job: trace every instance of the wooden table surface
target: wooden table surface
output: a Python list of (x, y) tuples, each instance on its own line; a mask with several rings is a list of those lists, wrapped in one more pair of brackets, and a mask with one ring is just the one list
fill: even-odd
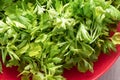
[(98, 80), (120, 80), (120, 56), (118, 59), (108, 71), (101, 76)]

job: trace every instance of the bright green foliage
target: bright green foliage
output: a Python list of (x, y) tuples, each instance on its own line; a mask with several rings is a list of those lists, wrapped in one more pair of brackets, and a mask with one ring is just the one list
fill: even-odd
[[(29, 80), (30, 77), (32, 77), (32, 80), (64, 80), (64, 77), (62, 75), (64, 67), (68, 69), (74, 66), (77, 66), (80, 72), (93, 71), (93, 63), (97, 60), (100, 53), (101, 52), (108, 53), (111, 49), (115, 51), (115, 44), (119, 44), (118, 37), (119, 37), (119, 33), (115, 34), (112, 39), (111, 39), (109, 34), (112, 29), (117, 27), (111, 26), (112, 25), (116, 25), (120, 19), (120, 13), (119, 8), (120, 5), (118, 4), (119, 0), (111, 1), (113, 0), (1, 0), (0, 5), (0, 50), (1, 52), (0, 57), (1, 57), (4, 64), (9, 67), (12, 66), (18, 66), (18, 70), (20, 71), (20, 75), (22, 75), (22, 80)], [(0, 63), (0, 73), (1, 71), (1, 65)]]

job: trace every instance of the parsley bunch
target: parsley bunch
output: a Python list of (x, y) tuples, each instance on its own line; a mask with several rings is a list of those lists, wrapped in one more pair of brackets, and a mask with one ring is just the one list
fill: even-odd
[[(62, 75), (64, 68), (69, 69), (73, 67), (74, 66), (76, 66), (80, 72), (93, 71), (93, 62), (97, 61), (98, 57), (101, 52), (107, 53), (111, 50), (115, 50), (115, 44), (119, 44), (119, 33), (115, 34), (112, 39), (109, 34), (111, 31), (115, 31), (116, 29), (116, 25), (120, 19), (120, 1), (118, 0), (1, 0), (0, 5), (0, 57), (2, 58), (2, 62), (8, 67), (14, 66), (18, 66), (18, 69), (20, 73), (19, 75), (22, 75), (21, 79), (24, 80), (29, 80), (30, 77), (32, 77), (32, 80), (63, 80), (65, 79)], [(1, 63), (0, 65), (0, 71), (1, 69)]]

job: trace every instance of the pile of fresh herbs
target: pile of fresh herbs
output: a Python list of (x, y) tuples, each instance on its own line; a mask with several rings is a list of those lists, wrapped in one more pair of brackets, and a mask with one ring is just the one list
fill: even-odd
[(109, 33), (116, 30), (116, 25), (120, 19), (120, 0), (0, 0), (0, 56), (1, 60), (7, 67), (18, 66), (18, 69), (20, 73), (19, 75), (22, 75), (22, 80), (29, 80), (30, 77), (32, 77), (32, 80), (64, 80), (64, 77), (62, 75), (64, 68), (70, 69), (74, 66), (76, 66), (80, 72), (93, 71), (93, 62), (97, 61), (100, 52), (109, 53), (110, 50), (115, 50), (115, 40), (117, 35), (114, 35), (114, 39), (110, 37)]

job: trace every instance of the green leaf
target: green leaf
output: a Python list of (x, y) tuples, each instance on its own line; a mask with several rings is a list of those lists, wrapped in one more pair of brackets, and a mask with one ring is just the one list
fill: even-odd
[(19, 66), (19, 61), (15, 59), (11, 59), (7, 62), (6, 67)]
[(21, 80), (30, 80), (29, 76), (23, 76), (22, 75)]
[(112, 40), (114, 44), (120, 44), (120, 32), (116, 32), (112, 37)]
[(23, 28), (26, 29), (26, 26), (21, 23), (17, 21), (13, 21), (13, 24), (15, 24), (15, 26), (19, 28)]
[(90, 42), (91, 40), (91, 38), (86, 28), (88, 27), (86, 26), (85, 25), (81, 23), (81, 26), (80, 24), (79, 29), (76, 36), (76, 39), (81, 41)]
[(8, 28), (7, 24), (6, 24), (2, 21), (0, 21), (0, 33), (3, 33), (8, 30)]
[(60, 58), (56, 57), (51, 60), (55, 63), (56, 63), (56, 64), (61, 62), (63, 60)]
[(88, 68), (92, 73), (93, 71), (93, 64), (89, 62), (84, 59), (83, 60), (84, 64), (86, 68)]
[(0, 73), (2, 73), (2, 64), (0, 60)]
[(47, 35), (46, 34), (42, 34), (38, 36), (35, 40), (36, 43), (43, 42), (47, 39)]
[(31, 56), (36, 56), (36, 58), (38, 54), (39, 56), (41, 53), (42, 48), (41, 47), (38, 43), (31, 43), (30, 46), (29, 52), (28, 50), (29, 56), (33, 57)]
[[(3, 63), (5, 63), (7, 55), (8, 54), (6, 49), (2, 49), (2, 59)], [(3, 52), (3, 50), (4, 50), (4, 51)]]
[(22, 42), (21, 40), (21, 43), (17, 45), (18, 49), (22, 48), (27, 44), (27, 40), (23, 40)]
[(83, 62), (80, 63), (79, 64), (78, 62), (77, 67), (80, 72), (84, 72), (85, 73), (88, 69), (85, 67)]
[(13, 5), (6, 8), (5, 13), (7, 15), (11, 15), (11, 13), (16, 13), (16, 5), (14, 3)]
[(43, 6), (37, 5), (34, 11), (36, 13), (39, 15), (43, 14), (45, 10), (45, 7), (44, 9), (45, 6)]
[(108, 6), (110, 7), (106, 9), (107, 15), (110, 15), (113, 20), (120, 20), (120, 11), (115, 8), (115, 7), (111, 5), (112, 6)]
[(29, 44), (27, 44), (15, 52), (18, 54), (23, 54), (27, 52), (29, 48)]
[(89, 57), (95, 52), (93, 48), (89, 45), (84, 43), (80, 44), (82, 45), (83, 53), (82, 51), (83, 55), (84, 55)]
[(33, 74), (32, 80), (44, 80), (44, 75), (41, 73), (40, 72), (36, 73), (34, 76)]
[(20, 59), (16, 53), (12, 50), (8, 48), (8, 50), (7, 48), (8, 53), (11, 57), (12, 59), (13, 57), (17, 60), (21, 60)]

